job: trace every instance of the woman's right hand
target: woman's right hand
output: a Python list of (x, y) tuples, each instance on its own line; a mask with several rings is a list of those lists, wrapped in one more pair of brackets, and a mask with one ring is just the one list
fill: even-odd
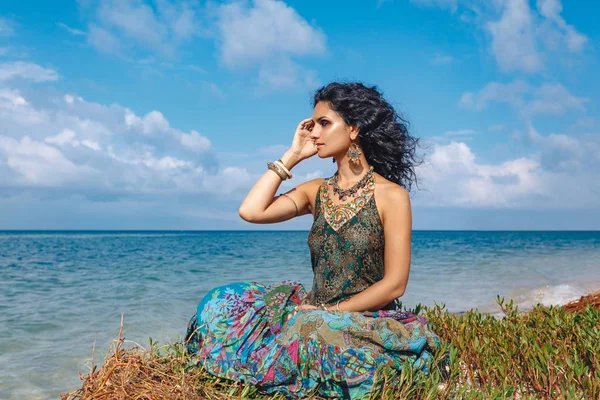
[(313, 156), (318, 152), (310, 135), (314, 126), (314, 122), (311, 117), (301, 121), (298, 125), (295, 132), (290, 150), (299, 161), (303, 160)]

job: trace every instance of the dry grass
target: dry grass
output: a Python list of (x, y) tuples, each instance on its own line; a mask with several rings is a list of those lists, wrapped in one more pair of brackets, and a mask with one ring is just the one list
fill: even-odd
[[(438, 306), (432, 309), (423, 308), (435, 331), (441, 333), (443, 345), (434, 358), (438, 361), (446, 351), (450, 354), (450, 364), (444, 372), (433, 367), (430, 374), (419, 379), (406, 367), (399, 376), (384, 370), (376, 379), (379, 389), (374, 390), (369, 398), (400, 399), (483, 399), (494, 398), (537, 399), (554, 398), (577, 399), (600, 398), (600, 373), (600, 359), (597, 353), (598, 333), (600, 326), (600, 291), (596, 291), (562, 307), (536, 307), (528, 314), (521, 314), (510, 304), (504, 305), (499, 301), (507, 317), (497, 322), (494, 318), (471, 311), (456, 317)], [(122, 334), (123, 320), (117, 338), (111, 343), (104, 364), (98, 368), (94, 366), (87, 376), (80, 375), (83, 384), (78, 390), (60, 395), (62, 400), (89, 399), (234, 399), (250, 398), (285, 399), (280, 395), (263, 395), (254, 387), (213, 377), (201, 368), (192, 366), (185, 352), (185, 344), (178, 342), (159, 347), (151, 339), (148, 350), (138, 345), (125, 349)], [(541, 347), (514, 349), (515, 340), (534, 344), (541, 337), (545, 337)], [(561, 347), (565, 337), (569, 345)], [(582, 368), (583, 373), (577, 373), (576, 368)]]

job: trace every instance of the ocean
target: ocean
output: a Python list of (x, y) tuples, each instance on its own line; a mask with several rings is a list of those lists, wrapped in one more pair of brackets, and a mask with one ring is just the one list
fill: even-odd
[[(163, 232), (101, 231), (0, 231), (0, 399), (38, 399), (57, 398), (59, 393), (80, 386), (78, 372), (87, 373), (91, 365), (92, 348), (96, 365), (101, 363), (111, 340), (117, 337), (122, 313), (124, 313), (124, 338), (146, 346), (149, 337), (162, 343), (180, 339), (185, 333), (188, 321), (203, 295), (212, 287), (238, 281), (255, 281), (268, 284), (286, 280), (298, 280), (310, 288), (312, 277), (306, 231), (167, 231)], [(406, 293), (401, 299), (405, 306), (443, 304), (454, 313), (474, 308), (495, 314), (500, 311), (495, 300), (497, 295), (513, 299), (523, 309), (538, 303), (560, 305), (600, 287), (600, 231), (535, 232), (414, 231), (411, 258), (411, 273)]]

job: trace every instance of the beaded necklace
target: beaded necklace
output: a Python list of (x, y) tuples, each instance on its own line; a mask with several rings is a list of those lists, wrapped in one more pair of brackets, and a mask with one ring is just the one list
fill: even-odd
[[(324, 215), (326, 220), (333, 229), (337, 231), (340, 228), (360, 211), (369, 201), (374, 193), (375, 186), (375, 182), (371, 167), (370, 171), (359, 181), (360, 185), (358, 183), (351, 188), (344, 190), (352, 190), (353, 195), (361, 189), (361, 192), (348, 202), (339, 204), (334, 204), (329, 191), (329, 183), (333, 186), (335, 191), (334, 181), (335, 175), (326, 179), (321, 191), (320, 199), (323, 205)], [(343, 199), (350, 194), (346, 193)]]
[(345, 200), (347, 196), (351, 196), (355, 195), (358, 190), (365, 187), (366, 183), (372, 176), (375, 168), (371, 165), (368, 171), (356, 184), (349, 188), (345, 189), (340, 188), (337, 181), (339, 180), (338, 170), (332, 177), (328, 178), (328, 183), (332, 184), (334, 193), (336, 193), (341, 201)]

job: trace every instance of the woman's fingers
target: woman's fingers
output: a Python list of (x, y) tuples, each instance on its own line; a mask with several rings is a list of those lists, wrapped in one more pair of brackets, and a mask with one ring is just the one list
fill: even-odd
[(304, 119), (298, 124), (298, 128), (300, 129), (303, 129), (308, 128), (311, 124), (312, 118), (306, 118), (308, 119)]

